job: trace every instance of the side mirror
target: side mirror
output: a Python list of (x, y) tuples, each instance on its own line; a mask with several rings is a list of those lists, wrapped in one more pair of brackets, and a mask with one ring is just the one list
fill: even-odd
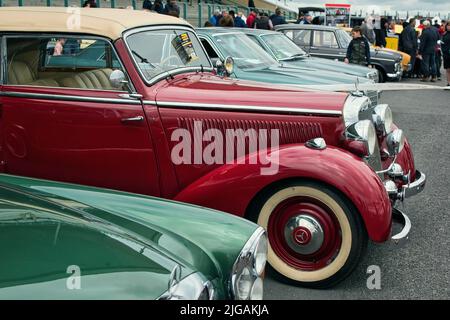
[(126, 77), (123, 71), (116, 69), (118, 70), (114, 70), (110, 75), (109, 80), (112, 87), (118, 89), (122, 88), (123, 84), (127, 84)]
[(222, 76), (229, 76), (233, 73), (234, 65), (234, 61), (232, 57), (230, 56), (229, 56), (225, 58), (223, 62), (221, 60), (217, 60), (216, 65), (217, 73)]

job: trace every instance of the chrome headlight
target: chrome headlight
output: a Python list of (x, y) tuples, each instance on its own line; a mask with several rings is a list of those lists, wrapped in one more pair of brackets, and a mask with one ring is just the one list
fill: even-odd
[(400, 129), (395, 129), (394, 131), (390, 133), (387, 137), (386, 143), (388, 148), (388, 152), (392, 155), (395, 155), (399, 153), (403, 150), (405, 142), (405, 136), (402, 130)]
[(214, 289), (212, 283), (205, 278), (201, 273), (194, 273), (180, 280), (181, 274), (181, 267), (177, 264), (172, 271), (170, 275), (168, 286), (168, 290), (158, 299), (163, 300), (210, 300), (214, 299)]
[(359, 141), (364, 141), (367, 148), (368, 155), (372, 155), (374, 153), (377, 142), (377, 138), (375, 130), (373, 123), (369, 120), (362, 120), (355, 123), (347, 128), (346, 133), (347, 138)]
[(259, 227), (247, 242), (242, 250), (233, 266), (231, 277), (231, 292), (234, 299), (241, 300), (261, 300), (263, 296), (263, 282), (262, 278), (267, 260), (267, 238), (264, 229)]
[(347, 127), (359, 121), (359, 116), (360, 112), (367, 110), (370, 106), (370, 99), (366, 96), (359, 96), (349, 95), (344, 105), (343, 112), (343, 117), (346, 127)]
[(393, 119), (392, 112), (390, 108), (387, 104), (378, 104), (374, 109), (374, 123), (377, 130), (379, 132), (383, 134), (388, 134), (392, 131)]
[(366, 77), (372, 80), (376, 83), (380, 82), (379, 81), (378, 69), (377, 71), (376, 69), (367, 73)]

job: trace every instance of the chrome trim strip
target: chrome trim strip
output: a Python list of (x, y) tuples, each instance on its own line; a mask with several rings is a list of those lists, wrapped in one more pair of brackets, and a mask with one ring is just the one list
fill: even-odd
[(84, 96), (64, 95), (45, 94), (37, 93), (13, 92), (4, 91), (0, 92), (0, 96), (13, 97), (17, 97), (35, 99), (42, 99), (62, 101), (76, 101), (87, 102), (102, 103), (125, 104), (139, 105), (142, 103), (138, 100), (134, 100), (115, 98), (108, 98), (88, 97)]
[(246, 112), (260, 112), (298, 114), (338, 116), (342, 116), (342, 111), (321, 110), (302, 108), (279, 107), (267, 106), (236, 105), (218, 104), (197, 103), (191, 102), (157, 102), (148, 100), (144, 100), (143, 104), (152, 105), (156, 105), (163, 108), (165, 107), (169, 108), (171, 107), (185, 109), (198, 109), (227, 111)]

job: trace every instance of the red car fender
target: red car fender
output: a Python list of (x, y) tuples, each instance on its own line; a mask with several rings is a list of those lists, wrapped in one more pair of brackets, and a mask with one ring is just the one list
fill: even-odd
[(340, 191), (353, 203), (360, 213), (363, 219), (370, 238), (376, 242), (382, 242), (388, 239), (391, 229), (391, 205), (383, 184), (373, 170), (359, 158), (344, 150), (330, 146), (323, 150), (317, 150), (297, 145), (285, 145), (269, 154), (278, 167), (277, 174), (261, 175), (261, 169), (266, 166), (259, 164), (252, 164), (251, 160), (255, 160), (257, 153), (246, 157), (246, 164), (226, 164), (210, 172), (187, 187), (176, 196), (175, 200), (191, 203), (231, 213), (243, 217), (252, 199), (264, 188), (274, 183), (285, 179), (300, 178), (312, 179), (332, 186)]

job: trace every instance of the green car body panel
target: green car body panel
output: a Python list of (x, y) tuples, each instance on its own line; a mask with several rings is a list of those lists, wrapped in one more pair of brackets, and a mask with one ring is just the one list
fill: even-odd
[[(0, 248), (3, 260), (0, 266), (0, 299), (156, 299), (167, 291), (170, 273), (177, 264), (181, 266), (183, 278), (195, 272), (200, 272), (214, 284), (217, 299), (229, 299), (229, 278), (233, 265), (245, 244), (257, 228), (255, 224), (228, 214), (204, 208), (161, 199), (104, 189), (5, 175), (0, 175)], [(79, 267), (81, 275), (81, 290), (69, 290), (67, 286), (73, 266)]]

